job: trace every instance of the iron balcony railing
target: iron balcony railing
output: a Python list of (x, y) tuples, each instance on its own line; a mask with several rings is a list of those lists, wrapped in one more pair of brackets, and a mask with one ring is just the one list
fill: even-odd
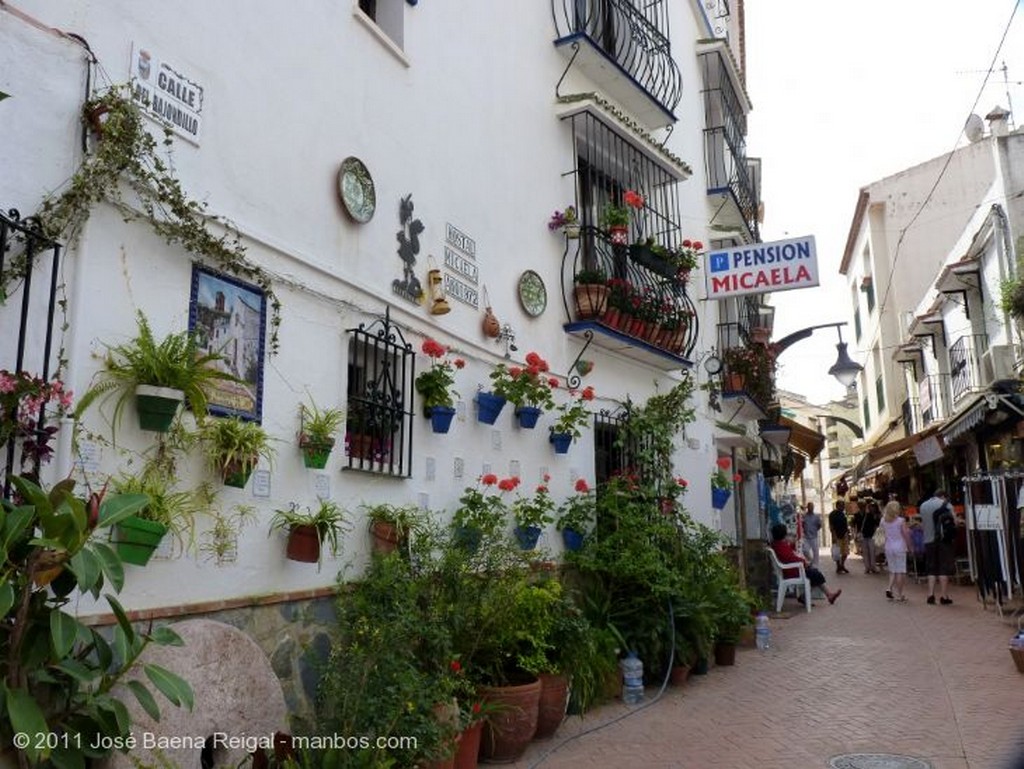
[(920, 414), (920, 423), (922, 428), (949, 418), (952, 414), (950, 391), (950, 374), (933, 374), (924, 376), (918, 383), (918, 396), (917, 401)]
[(670, 114), (678, 104), (682, 94), (682, 75), (671, 54), (669, 35), (669, 3), (664, 0), (641, 2), (637, 0), (552, 0), (552, 13), (557, 35), (556, 45), (580, 41), (586, 42), (608, 60), (625, 76)]
[(745, 113), (721, 51), (717, 49), (700, 54), (699, 58), (704, 88), (702, 92), (705, 112), (705, 153), (708, 194), (729, 193), (744, 224), (755, 241), (759, 241), (758, 221), (759, 205), (759, 161), (748, 158), (746, 148), (747, 121)]
[(769, 348), (764, 345), (748, 341), (748, 330), (740, 322), (718, 323), (718, 348), (721, 352), (722, 368), (720, 373), (721, 381), (721, 392), (726, 393), (744, 393), (752, 398), (763, 410), (767, 409), (775, 399), (775, 372)]
[[(61, 258), (61, 246), (44, 235), (37, 220), (31, 218), (21, 219), (19, 212), (13, 208), (5, 214), (0, 211), (0, 330), (0, 367), (15, 375), (24, 372), (48, 383), (55, 372), (54, 337)], [(8, 424), (20, 423), (20, 427), (5, 443), (1, 442), (3, 475), (0, 486), (4, 498), (10, 495), (10, 479), (17, 466), (22, 474), (35, 478), (45, 454), (52, 429), (47, 427), (47, 416), (44, 406), (26, 420), (18, 419), (14, 405), (9, 413), (0, 415), (0, 421), (9, 420)], [(19, 457), (19, 446), (29, 438), (37, 448), (35, 452), (26, 452)], [(25, 433), (31, 423), (30, 435)]]
[(965, 397), (982, 389), (986, 383), (981, 368), (981, 355), (988, 347), (988, 338), (986, 334), (963, 335), (954, 342), (949, 351), (950, 371), (950, 379), (952, 395), (952, 402), (955, 407)]
[(699, 323), (695, 306), (687, 290), (687, 279), (667, 263), (653, 260), (634, 246), (613, 245), (607, 233), (601, 229), (583, 226), (578, 239), (566, 241), (568, 245), (563, 258), (562, 293), (566, 316), (570, 320), (593, 320), (610, 329), (684, 359), (689, 359), (699, 336)]

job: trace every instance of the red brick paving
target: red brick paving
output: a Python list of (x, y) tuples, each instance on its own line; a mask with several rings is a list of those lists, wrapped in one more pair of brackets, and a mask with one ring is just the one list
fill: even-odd
[[(810, 615), (789, 598), (782, 617), (772, 619), (774, 651), (740, 648), (735, 667), (713, 667), (707, 676), (692, 678), (683, 688), (668, 688), (661, 699), (640, 711), (614, 702), (584, 717), (570, 717), (551, 741), (533, 743), (516, 768), (639, 767), (646, 769), (815, 769), (828, 767), (830, 757), (846, 753), (892, 753), (928, 760), (934, 769), (1005, 769), (1021, 726), (1024, 709), (1024, 675), (1018, 673), (1006, 646), (1017, 624), (983, 608), (972, 585), (951, 587), (953, 606), (925, 605), (926, 583), (907, 585), (908, 603), (894, 604), (884, 598), (887, 575), (864, 575), (858, 560), (850, 559), (851, 574), (838, 576), (825, 567), (830, 587), (842, 587), (843, 594), (834, 607), (817, 600)], [(596, 732), (579, 734), (627, 713), (631, 715)], [(658, 689), (647, 687), (649, 701)]]

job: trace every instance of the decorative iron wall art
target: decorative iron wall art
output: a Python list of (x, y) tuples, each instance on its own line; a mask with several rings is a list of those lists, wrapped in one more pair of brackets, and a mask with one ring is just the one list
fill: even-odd
[(421, 220), (412, 218), (414, 207), (411, 193), (401, 199), (400, 204), (399, 216), (401, 228), (396, 235), (399, 246), (397, 252), (403, 263), (403, 279), (395, 279), (392, 284), (393, 293), (414, 304), (419, 304), (423, 293), (421, 283), (415, 275), (416, 256), (420, 250), (420, 244), (419, 237), (425, 228)]
[(208, 393), (209, 413), (237, 417), (260, 422), (261, 417), (266, 321), (266, 298), (264, 292), (257, 287), (194, 264), (189, 315), (189, 330), (194, 333), (203, 352), (219, 353), (227, 359), (225, 366), (240, 382), (218, 381), (212, 384)]

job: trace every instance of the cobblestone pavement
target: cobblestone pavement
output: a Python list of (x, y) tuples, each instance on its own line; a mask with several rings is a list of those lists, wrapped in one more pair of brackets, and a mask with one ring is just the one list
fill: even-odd
[[(735, 667), (713, 667), (707, 676), (693, 677), (682, 688), (668, 688), (661, 699), (641, 710), (613, 703), (581, 718), (570, 718), (551, 741), (533, 743), (516, 768), (617, 767), (708, 769), (827, 769), (831, 757), (851, 753), (896, 754), (924, 759), (935, 769), (1005, 769), (1020, 733), (1024, 706), (1024, 675), (1018, 673), (1007, 648), (1017, 624), (982, 606), (972, 585), (951, 588), (952, 606), (926, 605), (926, 583), (909, 580), (906, 604), (891, 603), (883, 597), (888, 575), (864, 575), (860, 560), (849, 559), (850, 575), (835, 576), (830, 562), (825, 571), (830, 588), (842, 587), (843, 594), (834, 606), (818, 600), (809, 614), (788, 598), (782, 616), (772, 618), (773, 651), (740, 648)], [(581, 733), (632, 711), (632, 715), (591, 733)], [(658, 690), (649, 686), (647, 696), (653, 698)]]

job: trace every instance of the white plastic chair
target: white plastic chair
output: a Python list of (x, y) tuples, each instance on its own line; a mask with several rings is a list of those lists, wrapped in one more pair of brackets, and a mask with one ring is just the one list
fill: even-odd
[[(781, 612), (786, 594), (790, 588), (794, 588), (797, 593), (802, 587), (805, 607), (807, 612), (811, 612), (811, 586), (803, 561), (784, 564), (780, 562), (776, 553), (771, 547), (765, 546), (775, 574), (777, 585), (776, 612)], [(798, 569), (797, 575), (792, 577), (784, 577), (784, 571), (788, 569)]]

